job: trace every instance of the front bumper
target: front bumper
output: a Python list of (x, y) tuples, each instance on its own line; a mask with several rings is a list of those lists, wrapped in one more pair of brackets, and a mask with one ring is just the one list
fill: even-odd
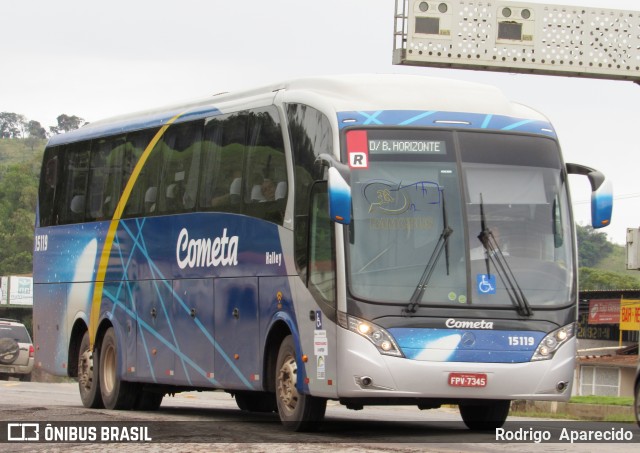
[[(338, 393), (341, 398), (392, 399), (410, 398), (452, 400), (458, 401), (472, 399), (510, 399), (565, 401), (570, 399), (575, 363), (576, 339), (572, 338), (556, 352), (552, 359), (541, 361), (517, 363), (442, 362), (413, 360), (382, 355), (369, 341), (354, 333), (343, 329), (338, 329), (340, 347), (338, 354)], [(486, 375), (486, 385), (482, 387), (456, 387), (449, 385), (449, 373), (480, 373)]]

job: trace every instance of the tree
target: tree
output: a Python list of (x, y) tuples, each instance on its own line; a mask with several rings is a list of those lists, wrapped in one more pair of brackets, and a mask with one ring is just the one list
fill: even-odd
[(70, 116), (65, 114), (62, 114), (57, 117), (57, 126), (50, 126), (50, 132), (54, 134), (65, 133), (77, 129), (83, 125), (86, 124), (85, 120), (81, 118), (74, 115)]
[(599, 232), (589, 226), (584, 226), (576, 225), (577, 232), (578, 252), (578, 261), (580, 266), (589, 267), (594, 267), (603, 259), (613, 251), (613, 245), (609, 242), (605, 233)]
[(29, 136), (39, 139), (47, 139), (46, 131), (38, 121), (31, 120), (27, 124), (26, 128)]
[(0, 115), (0, 138), (18, 138), (24, 135), (24, 131), (26, 126), (26, 118), (22, 115), (10, 112), (2, 112)]
[(0, 275), (27, 273), (32, 271), (32, 258), (33, 238), (38, 178), (38, 164), (34, 163), (22, 163), (0, 168), (0, 245)]
[(586, 267), (580, 267), (580, 290), (615, 290), (636, 289), (640, 289), (640, 280), (632, 276), (619, 273), (606, 271), (599, 269), (594, 269)]

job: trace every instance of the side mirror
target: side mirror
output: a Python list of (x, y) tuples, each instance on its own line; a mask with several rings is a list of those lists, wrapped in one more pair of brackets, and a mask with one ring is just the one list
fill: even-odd
[(328, 169), (328, 184), (329, 206), (329, 211), (330, 219), (338, 223), (346, 225), (350, 224), (351, 220), (351, 204), (352, 200), (350, 187), (344, 178), (335, 166)]
[(592, 190), (591, 199), (591, 208), (592, 226), (596, 229), (604, 227), (610, 224), (613, 204), (613, 194), (611, 182), (605, 178), (604, 174), (599, 171), (592, 168), (577, 164), (568, 163), (566, 166), (568, 174), (578, 174), (587, 176), (590, 182)]

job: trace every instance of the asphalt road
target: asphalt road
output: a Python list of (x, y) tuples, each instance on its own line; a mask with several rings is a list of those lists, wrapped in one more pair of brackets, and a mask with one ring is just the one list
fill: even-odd
[[(619, 453), (639, 451), (640, 431), (635, 425), (625, 424), (570, 422), (510, 417), (500, 438), (498, 432), (473, 432), (466, 429), (455, 407), (421, 411), (414, 407), (367, 407), (361, 411), (351, 411), (335, 402), (329, 402), (325, 423), (314, 433), (292, 433), (283, 428), (275, 414), (255, 414), (240, 411), (231, 397), (224, 392), (188, 392), (165, 398), (159, 410), (154, 412), (97, 410), (83, 408), (75, 383), (58, 384), (10, 381), (0, 381), (0, 442), (0, 451), (65, 451), (165, 451), (180, 452), (209, 451), (249, 451), (274, 453), (297, 451), (392, 452), (430, 451), (437, 452), (527, 452), (531, 451), (560, 452), (598, 452), (613, 448)], [(557, 442), (563, 437), (585, 435), (589, 432), (628, 438), (614, 445), (586, 442)], [(18, 439), (22, 433), (32, 439), (37, 428), (41, 442), (18, 441), (6, 442), (8, 438)], [(108, 440), (121, 440), (119, 444), (99, 442), (104, 431)], [(69, 441), (64, 443), (54, 442), (61, 439)]]

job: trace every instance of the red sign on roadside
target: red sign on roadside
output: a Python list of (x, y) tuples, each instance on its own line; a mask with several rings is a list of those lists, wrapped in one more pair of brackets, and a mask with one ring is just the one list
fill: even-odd
[(589, 304), (589, 309), (588, 324), (618, 324), (620, 321), (620, 300), (612, 299), (605, 299), (601, 300), (591, 300)]

